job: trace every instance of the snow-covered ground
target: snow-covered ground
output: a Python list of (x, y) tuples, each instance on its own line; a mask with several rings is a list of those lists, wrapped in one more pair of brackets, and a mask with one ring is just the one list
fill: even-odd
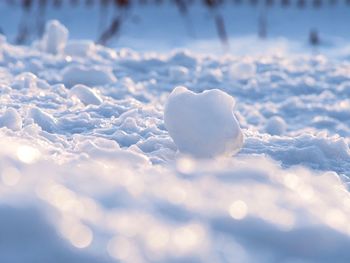
[[(26, 46), (15, 46), (2, 37), (0, 41), (0, 221), (0, 263), (77, 262), (103, 263), (108, 262), (236, 262), (241, 263), (350, 262), (350, 198), (347, 184), (350, 180), (350, 153), (349, 146), (350, 124), (350, 63), (346, 49), (335, 47), (329, 49), (335, 56), (303, 52), (296, 54), (285, 52), (239, 55), (231, 54), (203, 54), (195, 49), (154, 52), (144, 52), (123, 48), (112, 49), (95, 44), (90, 40), (77, 41), (73, 31), (66, 43), (69, 31), (56, 22), (47, 25), (48, 31), (41, 40)], [(187, 153), (197, 153), (192, 144), (194, 131), (199, 133), (199, 148), (216, 155), (210, 159), (195, 158), (178, 152), (176, 144)], [(217, 123), (225, 128), (226, 134), (217, 133)], [(195, 93), (216, 89), (196, 97), (183, 86)], [(288, 48), (294, 40), (284, 40)], [(215, 157), (218, 152), (232, 155)], [(169, 100), (170, 91), (179, 86), (172, 96)], [(262, 44), (273, 48), (272, 41)], [(245, 43), (256, 44), (247, 37)], [(245, 136), (242, 146), (240, 132)], [(211, 147), (203, 147), (203, 140)], [(164, 110), (168, 116), (164, 123)], [(229, 111), (234, 106), (234, 116)]]

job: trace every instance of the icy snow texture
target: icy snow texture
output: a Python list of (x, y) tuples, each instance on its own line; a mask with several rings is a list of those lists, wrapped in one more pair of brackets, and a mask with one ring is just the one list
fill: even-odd
[[(350, 172), (349, 140), (350, 136), (350, 64), (348, 59), (335, 60), (322, 56), (269, 56), (244, 58), (233, 56), (200, 56), (187, 51), (179, 51), (167, 54), (149, 53), (143, 54), (127, 49), (113, 50), (97, 45), (89, 51), (89, 57), (46, 54), (35, 47), (16, 47), (3, 42), (0, 49), (0, 94), (1, 98), (0, 159), (0, 239), (0, 262), (86, 262), (93, 263), (116, 262), (236, 262), (240, 263), (303, 262), (350, 262), (350, 198), (348, 188)], [(164, 106), (175, 82), (197, 93), (214, 87), (224, 91), (237, 100), (235, 113), (244, 134), (245, 142), (240, 152), (232, 158), (202, 161), (176, 155), (177, 148), (166, 129), (163, 120)], [(85, 68), (100, 67), (106, 69), (114, 80), (93, 85), (82, 83), (102, 100), (100, 104), (85, 104), (82, 99), (91, 97), (80, 92), (73, 96), (71, 89), (76, 83), (65, 86), (62, 80), (64, 70), (72, 66)], [(247, 79), (234, 78), (230, 74), (231, 66), (248, 60), (257, 70)], [(266, 133), (266, 125), (273, 116), (279, 116), (289, 126), (277, 136)]]
[(68, 31), (59, 21), (55, 20), (52, 20), (47, 22), (44, 35), (41, 44), (44, 51), (49, 53), (56, 54), (61, 53), (64, 49), (65, 48), (68, 37)]
[(238, 123), (233, 113), (235, 102), (233, 98), (225, 92), (215, 89), (198, 94), (193, 93), (183, 86), (179, 86), (174, 89), (170, 95), (164, 109), (164, 118), (165, 126), (179, 149), (182, 153), (189, 154), (197, 157), (206, 158), (214, 157), (224, 155), (231, 156), (240, 150), (243, 144), (243, 135)]

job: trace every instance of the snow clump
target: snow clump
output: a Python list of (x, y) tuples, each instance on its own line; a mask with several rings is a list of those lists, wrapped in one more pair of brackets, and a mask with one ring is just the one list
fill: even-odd
[(271, 135), (281, 135), (285, 133), (287, 126), (287, 125), (283, 118), (282, 118), (278, 116), (272, 116), (267, 122), (265, 127), (265, 131)]
[(0, 127), (6, 127), (14, 131), (17, 131), (21, 129), (22, 125), (22, 119), (18, 112), (13, 108), (12, 109), (11, 107), (7, 109), (1, 117), (0, 115)]
[(98, 86), (108, 84), (116, 81), (116, 79), (112, 72), (107, 68), (97, 66), (93, 67), (88, 67), (80, 65), (70, 65), (65, 68), (62, 73), (62, 81), (67, 87), (71, 87), (77, 84), (83, 84), (89, 86)]
[(197, 94), (189, 90), (185, 87), (180, 86), (174, 89), (170, 95), (165, 106), (164, 119), (166, 128), (180, 151), (180, 152), (201, 158), (208, 158), (225, 155), (228, 156), (232, 155), (239, 151), (243, 144), (243, 135), (239, 125), (233, 113), (233, 109), (235, 104), (234, 98), (222, 91), (217, 89), (210, 90)]
[(72, 96), (76, 96), (83, 104), (88, 105), (90, 104), (95, 105), (99, 105), (102, 103), (102, 99), (92, 90), (88, 87), (84, 85), (80, 84), (78, 84), (73, 87), (70, 92)]
[(246, 61), (242, 61), (231, 66), (230, 73), (231, 71), (231, 77), (234, 79), (243, 80), (247, 80), (254, 77), (256, 73), (257, 69), (255, 64), (251, 62)]
[(46, 25), (45, 32), (41, 43), (43, 51), (47, 52), (48, 53), (57, 54), (62, 52), (65, 48), (69, 33), (69, 32), (66, 27), (56, 20), (51, 20), (46, 23)]
[(82, 57), (91, 55), (91, 54), (95, 49), (96, 48), (94, 42), (89, 40), (72, 40), (74, 41), (69, 41), (66, 45), (64, 50), (65, 54), (74, 57)]
[(36, 124), (40, 126), (42, 130), (52, 133), (53, 132), (56, 130), (57, 121), (54, 117), (47, 113), (36, 107), (33, 107), (29, 109), (27, 117), (33, 120)]

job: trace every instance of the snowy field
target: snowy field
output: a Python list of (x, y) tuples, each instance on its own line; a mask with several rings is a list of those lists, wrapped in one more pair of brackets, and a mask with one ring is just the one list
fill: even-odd
[(350, 262), (350, 197), (348, 187), (350, 180), (350, 63), (344, 28), (339, 24), (339, 39), (331, 35), (332, 24), (325, 27), (328, 45), (320, 46), (318, 52), (309, 48), (303, 34), (291, 34), (288, 39), (272, 38), (262, 41), (247, 35), (232, 43), (230, 53), (217, 54), (221, 44), (215, 37), (203, 42), (208, 53), (198, 51), (198, 42), (192, 46), (186, 36), (182, 38), (186, 51), (169, 48), (180, 46), (169, 38), (158, 47), (153, 45), (158, 36), (148, 38), (153, 48), (137, 48), (138, 41), (121, 37), (113, 49), (94, 44), (95, 36), (75, 34), (76, 26), (69, 32), (59, 21), (47, 23), (44, 37), (22, 46), (12, 44), (15, 28), (0, 40), (0, 263), (77, 263), (138, 262), (229, 263), (289, 263)]

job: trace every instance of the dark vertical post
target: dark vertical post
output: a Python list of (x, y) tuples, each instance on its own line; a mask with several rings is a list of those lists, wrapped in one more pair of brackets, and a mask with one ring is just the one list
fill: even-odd
[(46, 20), (45, 17), (47, 2), (47, 0), (38, 0), (38, 12), (36, 24), (37, 29), (37, 33), (39, 37), (41, 37), (44, 31), (45, 23)]
[(33, 2), (32, 0), (22, 0), (21, 3), (22, 13), (21, 20), (19, 26), (18, 33), (15, 42), (18, 44), (24, 44), (27, 40), (29, 36), (29, 25), (28, 21), (30, 21), (30, 12)]
[(130, 7), (131, 1), (129, 0), (114, 0), (114, 5), (117, 11), (109, 27), (103, 32), (99, 38), (98, 42), (101, 44), (105, 45), (111, 38), (117, 36), (120, 31), (120, 28), (122, 23), (125, 18), (127, 9)]
[(217, 12), (217, 8), (220, 2), (221, 1), (215, 0), (204, 0), (204, 3), (207, 7), (214, 15), (215, 23), (217, 32), (220, 40), (224, 48), (227, 50), (230, 48), (229, 41), (225, 25), (222, 15)]
[(261, 6), (260, 13), (258, 20), (258, 34), (259, 38), (264, 39), (267, 37), (267, 8), (268, 8), (264, 2), (263, 2)]

